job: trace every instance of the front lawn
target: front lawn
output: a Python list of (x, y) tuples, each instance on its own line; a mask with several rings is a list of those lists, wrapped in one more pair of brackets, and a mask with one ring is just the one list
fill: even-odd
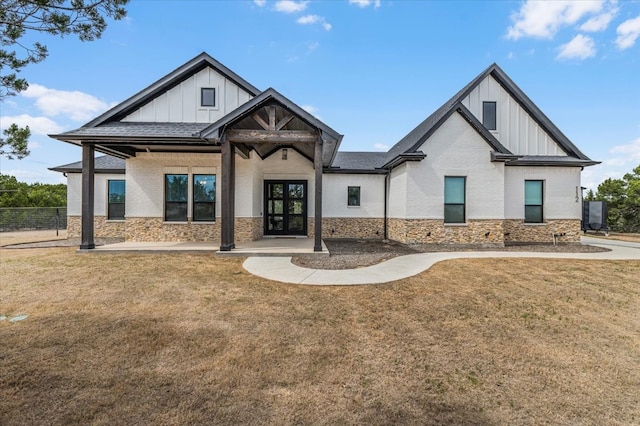
[[(216, 258), (209, 254), (76, 254), (72, 248), (0, 250), (0, 316), (8, 317), (0, 322), (0, 425), (45, 424), (447, 424), (640, 424), (640, 262), (513, 259), (455, 260), (440, 263), (418, 276), (386, 285), (347, 287), (312, 287), (274, 283), (244, 272), (241, 259)], [(21, 321), (8, 321), (22, 314), (29, 316)]]

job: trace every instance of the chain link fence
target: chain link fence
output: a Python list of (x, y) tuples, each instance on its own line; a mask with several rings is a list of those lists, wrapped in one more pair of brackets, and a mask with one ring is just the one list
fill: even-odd
[(8, 208), (0, 208), (0, 232), (16, 231), (31, 230), (66, 229), (67, 225), (67, 207), (10, 207)]

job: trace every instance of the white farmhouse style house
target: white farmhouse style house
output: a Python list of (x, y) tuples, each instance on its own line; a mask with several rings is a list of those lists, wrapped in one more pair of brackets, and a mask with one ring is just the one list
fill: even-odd
[[(579, 241), (581, 210), (581, 169), (597, 163), (584, 155), (494, 63), (386, 152), (342, 152), (338, 149), (343, 136), (273, 89), (261, 91), (204, 52), (166, 76), (80, 128), (50, 137), (81, 146), (83, 161), (53, 168), (68, 175), (68, 235), (82, 237), (81, 249), (93, 249), (95, 236), (118, 236), (130, 241), (216, 241), (222, 251), (234, 250), (236, 243), (272, 236), (305, 236), (314, 239), (314, 250), (321, 250), (323, 238), (386, 238), (409, 244), (501, 245), (526, 242)], [(93, 159), (96, 151), (107, 155)]]

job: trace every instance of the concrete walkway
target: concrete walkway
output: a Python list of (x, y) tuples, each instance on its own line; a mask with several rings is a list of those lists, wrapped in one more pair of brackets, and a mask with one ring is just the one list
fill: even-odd
[(375, 265), (356, 269), (340, 270), (320, 270), (303, 268), (291, 263), (291, 257), (248, 257), (242, 265), (249, 272), (255, 275), (272, 280), (287, 283), (311, 285), (357, 285), (385, 283), (402, 279), (418, 274), (428, 269), (437, 262), (453, 259), (468, 258), (540, 258), (563, 259), (602, 260), (640, 260), (640, 243), (605, 240), (595, 238), (583, 237), (583, 243), (607, 248), (612, 251), (596, 253), (559, 253), (537, 252), (453, 252), (423, 253), (400, 256)]

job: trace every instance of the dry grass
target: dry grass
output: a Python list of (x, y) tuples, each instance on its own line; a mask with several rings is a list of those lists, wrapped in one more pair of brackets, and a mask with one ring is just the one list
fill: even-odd
[(445, 261), (416, 277), (386, 285), (351, 287), (309, 287), (274, 283), (250, 275), (241, 268), (241, 260), (189, 254), (143, 255), (82, 255), (63, 249), (0, 250), (0, 315), (29, 314), (22, 322), (0, 321), (0, 424), (532, 424), (640, 424), (640, 284), (640, 262), (599, 262), (525, 259)]
[(608, 240), (617, 240), (631, 242), (640, 242), (640, 234), (636, 233), (618, 233), (612, 232), (607, 235), (599, 232), (597, 233), (588, 233), (587, 236), (593, 237), (600, 238)]
[(67, 230), (59, 230), (56, 236), (56, 230), (37, 230), (35, 231), (0, 232), (0, 246), (4, 246), (16, 244), (32, 243), (37, 242), (59, 240), (63, 240), (67, 238)]

